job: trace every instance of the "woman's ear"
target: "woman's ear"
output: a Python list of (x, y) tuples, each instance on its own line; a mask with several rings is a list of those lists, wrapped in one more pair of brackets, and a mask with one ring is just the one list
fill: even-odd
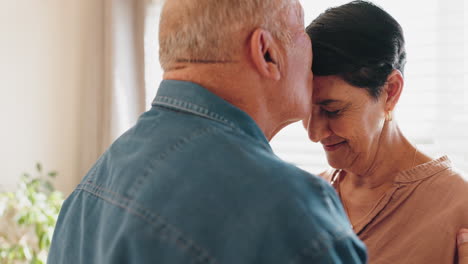
[(271, 33), (263, 29), (256, 29), (251, 36), (249, 46), (250, 50), (251, 58), (257, 70), (263, 77), (277, 81), (281, 78), (279, 59), (280, 52), (279, 52), (277, 43), (272, 36)]
[(402, 73), (398, 70), (393, 70), (393, 72), (388, 76), (385, 88), (386, 97), (385, 108), (386, 111), (393, 111), (395, 107), (398, 102), (404, 86), (404, 79)]

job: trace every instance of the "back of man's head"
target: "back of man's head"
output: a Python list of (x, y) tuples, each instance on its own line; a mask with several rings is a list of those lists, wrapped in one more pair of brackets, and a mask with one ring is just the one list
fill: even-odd
[(160, 60), (164, 73), (163, 79), (186, 81), (198, 84), (242, 110), (251, 116), (263, 131), (267, 138), (271, 139), (283, 126), (305, 118), (310, 113), (312, 90), (312, 54), (311, 42), (304, 29), (303, 10), (298, 0), (167, 0), (161, 14), (159, 39), (160, 45)]
[(249, 34), (254, 28), (262, 28), (268, 31), (281, 42), (288, 42), (290, 33), (286, 24), (284, 12), (289, 11), (298, 0), (166, 0), (161, 16), (159, 37), (160, 49), (160, 64), (165, 71), (169, 70), (174, 63), (181, 62), (228, 62), (234, 59), (233, 54), (238, 54), (245, 40), (243, 34)]

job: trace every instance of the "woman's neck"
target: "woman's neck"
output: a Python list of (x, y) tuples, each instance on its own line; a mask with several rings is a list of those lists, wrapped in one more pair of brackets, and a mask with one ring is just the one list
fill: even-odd
[(343, 169), (338, 177), (338, 192), (343, 203), (346, 211), (353, 225), (358, 224), (376, 205), (394, 185), (395, 178), (398, 173), (409, 169), (423, 163), (430, 161), (431, 158), (418, 151), (403, 135), (395, 122), (388, 125), (383, 132), (373, 159), (367, 166), (364, 166), (360, 169)]
[(370, 164), (364, 164), (359, 168), (343, 169), (346, 173), (346, 184), (348, 188), (357, 189), (366, 189), (378, 191), (382, 189), (386, 189), (393, 184), (395, 177), (397, 173), (411, 168), (415, 166), (418, 152), (416, 147), (411, 144), (404, 136), (399, 129), (396, 123), (390, 123), (384, 130), (376, 147), (374, 158), (368, 162)]

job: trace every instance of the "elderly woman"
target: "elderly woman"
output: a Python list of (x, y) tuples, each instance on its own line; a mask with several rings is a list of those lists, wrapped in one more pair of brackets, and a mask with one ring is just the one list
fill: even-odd
[(321, 175), (335, 187), (354, 230), (367, 246), (371, 263), (456, 263), (456, 235), (461, 228), (468, 227), (468, 184), (453, 168), (448, 156), (434, 159), (423, 153), (403, 135), (392, 114), (404, 89), (404, 69), (406, 56), (403, 32), (397, 21), (382, 9), (369, 2), (355, 1), (338, 7), (329, 9), (318, 17), (308, 26), (307, 31), (313, 42), (314, 105), (310, 118), (304, 122), (311, 140), (322, 144), (332, 170)]

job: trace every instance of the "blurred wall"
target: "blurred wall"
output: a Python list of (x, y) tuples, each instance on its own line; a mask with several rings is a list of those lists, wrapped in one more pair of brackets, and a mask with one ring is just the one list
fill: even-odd
[(98, 105), (90, 102), (99, 98), (83, 94), (83, 90), (97, 90), (102, 84), (102, 63), (104, 39), (102, 26), (104, 18), (103, 1), (97, 0), (43, 0), (39, 1), (23, 0), (0, 0), (0, 120), (1, 124), (0, 135), (0, 190), (12, 188), (21, 174), (26, 171), (32, 172), (36, 161), (42, 162), (46, 170), (50, 169), (57, 170), (59, 174), (56, 183), (60, 190), (70, 193), (82, 177), (79, 165), (82, 161), (79, 146), (88, 135), (83, 135), (81, 111), (96, 112)]

